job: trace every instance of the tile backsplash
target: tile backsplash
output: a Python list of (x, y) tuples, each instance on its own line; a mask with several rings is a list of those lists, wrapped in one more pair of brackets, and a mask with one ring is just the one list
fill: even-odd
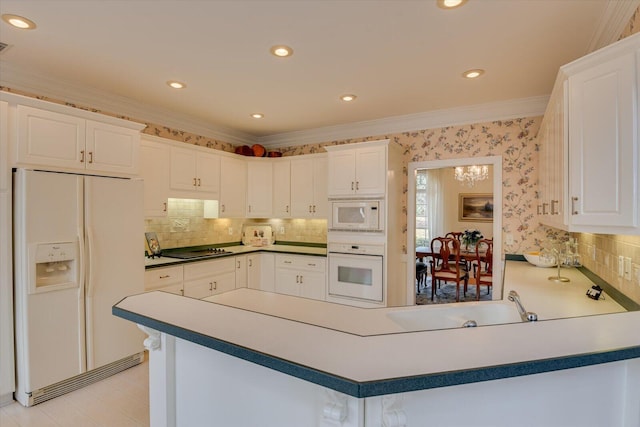
[(276, 241), (289, 241), (305, 243), (326, 243), (327, 231), (327, 220), (230, 218), (207, 219), (203, 218), (204, 200), (188, 199), (169, 199), (166, 218), (145, 218), (145, 232), (155, 232), (159, 240), (161, 247), (167, 249), (180, 247), (221, 244), (242, 241), (242, 224), (249, 223), (271, 224), (276, 235)]
[[(637, 303), (640, 304), (640, 260), (640, 236), (611, 235), (601, 234), (577, 233), (571, 235), (578, 239), (580, 257), (584, 266)], [(632, 260), (631, 273), (631, 280), (618, 276), (618, 256), (628, 257)], [(593, 258), (595, 250), (595, 261)]]

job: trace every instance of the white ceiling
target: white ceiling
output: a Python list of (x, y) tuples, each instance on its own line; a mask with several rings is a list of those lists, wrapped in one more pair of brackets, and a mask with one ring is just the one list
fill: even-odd
[[(1, 85), (75, 102), (161, 124), (182, 125), (181, 130), (196, 130), (213, 137), (226, 135), (228, 140), (276, 141), (292, 134), (362, 122), (374, 123), (380, 119), (426, 113), (473, 105), (539, 97), (549, 95), (559, 66), (615, 40), (640, 0), (470, 0), (462, 7), (447, 11), (436, 7), (436, 0), (341, 0), (237, 1), (146, 0), (1, 0), (0, 12), (21, 15), (35, 21), (38, 27), (34, 31), (17, 30), (0, 21), (0, 42), (10, 44), (0, 55)], [(277, 43), (293, 46), (294, 56), (282, 59), (270, 55), (269, 48)], [(461, 78), (462, 71), (472, 68), (484, 68), (487, 74), (473, 81)], [(164, 83), (173, 78), (187, 83), (187, 89), (172, 90)], [(338, 99), (344, 92), (357, 94), (357, 101), (346, 104)], [(261, 111), (266, 117), (258, 121), (249, 115)]]

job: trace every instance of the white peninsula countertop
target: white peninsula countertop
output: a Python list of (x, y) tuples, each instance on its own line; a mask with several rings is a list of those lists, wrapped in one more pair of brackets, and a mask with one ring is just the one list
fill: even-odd
[[(435, 330), (410, 330), (391, 320), (394, 313), (410, 310), (431, 310), (425, 306), (366, 309), (247, 289), (239, 289), (202, 300), (193, 299), (158, 291), (127, 297), (113, 307), (115, 315), (156, 330), (358, 398), (426, 389), (534, 374), (635, 358), (640, 358), (640, 311), (628, 312), (611, 300), (606, 304), (595, 305), (583, 294), (592, 282), (582, 282), (582, 273), (572, 270), (573, 288), (545, 281), (554, 270), (531, 267), (521, 262), (508, 261), (505, 292), (512, 288), (518, 291), (526, 308), (539, 314), (542, 321), (525, 323), (521, 322), (478, 327)], [(517, 287), (518, 277), (523, 274), (549, 296), (538, 296), (525, 286)], [(555, 302), (565, 300), (559, 293), (579, 292), (581, 304), (569, 305)], [(580, 317), (554, 318), (561, 311)]]

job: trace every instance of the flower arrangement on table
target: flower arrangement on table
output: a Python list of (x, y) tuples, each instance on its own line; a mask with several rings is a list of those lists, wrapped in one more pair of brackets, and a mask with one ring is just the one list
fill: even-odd
[(467, 248), (471, 247), (475, 247), (478, 242), (484, 237), (479, 230), (465, 230), (461, 237), (462, 242)]

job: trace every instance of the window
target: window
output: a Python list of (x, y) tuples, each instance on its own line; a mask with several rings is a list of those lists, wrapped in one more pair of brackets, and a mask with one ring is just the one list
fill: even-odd
[(426, 170), (418, 170), (416, 176), (416, 217), (415, 232), (415, 246), (430, 246), (431, 237), (429, 234), (428, 222), (429, 222), (428, 216), (427, 195), (427, 175)]

